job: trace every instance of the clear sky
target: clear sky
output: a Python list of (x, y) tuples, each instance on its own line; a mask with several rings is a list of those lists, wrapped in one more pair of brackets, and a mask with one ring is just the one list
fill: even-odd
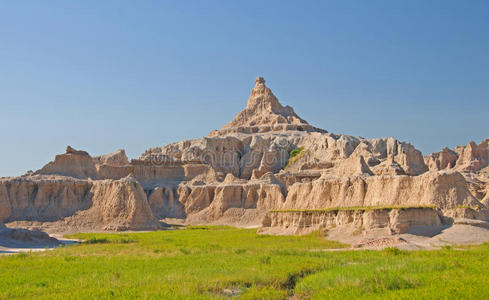
[(70, 145), (97, 155), (124, 148), (132, 159), (139, 156), (145, 149), (184, 139), (201, 137), (232, 119), (245, 105), (256, 76), (263, 76), (281, 102), (293, 106), (299, 115), (313, 125), (331, 131), (370, 138), (392, 136), (412, 143), (425, 154), (489, 137), (489, 1), (428, 1), (424, 0), (398, 1), (210, 1), (67, 1), (0, 1), (0, 176), (19, 175), (30, 169), (37, 170)]

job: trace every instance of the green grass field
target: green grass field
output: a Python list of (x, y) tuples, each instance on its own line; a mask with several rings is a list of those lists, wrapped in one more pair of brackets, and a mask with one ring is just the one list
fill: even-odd
[(44, 252), (2, 256), (0, 260), (0, 299), (27, 298), (89, 299), (93, 298), (208, 299), (229, 298), (230, 291), (234, 291), (240, 299), (286, 299), (293, 296), (297, 299), (405, 298), (452, 299), (481, 299), (489, 297), (489, 245), (459, 249), (445, 249), (437, 251), (419, 251), (407, 252), (394, 249), (379, 251), (321, 251), (327, 249), (345, 247), (340, 244), (328, 241), (316, 235), (293, 237), (262, 236), (255, 234), (256, 230), (225, 227), (192, 227), (188, 229), (142, 233), (110, 234), (81, 234), (74, 236), (88, 241), (83, 244)]

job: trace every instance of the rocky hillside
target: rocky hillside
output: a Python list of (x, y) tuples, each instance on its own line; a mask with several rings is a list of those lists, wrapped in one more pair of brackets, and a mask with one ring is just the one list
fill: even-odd
[(220, 130), (212, 131), (208, 136), (148, 149), (137, 159), (129, 160), (123, 150), (96, 157), (70, 147), (41, 169), (17, 178), (4, 178), (0, 180), (0, 222), (32, 225), (94, 230), (154, 229), (160, 226), (158, 219), (173, 218), (186, 223), (203, 224), (260, 225), (272, 210), (309, 210), (335, 208), (396, 206), (401, 207), (432, 207), (442, 221), (450, 222), (460, 209), (470, 209), (474, 218), (484, 219), (486, 207), (489, 203), (489, 139), (478, 145), (472, 142), (468, 145), (442, 151), (425, 157), (411, 144), (391, 138), (368, 139), (333, 133), (314, 127), (298, 116), (290, 106), (283, 106), (267, 86), (263, 78), (258, 77), (252, 90), (246, 108)]

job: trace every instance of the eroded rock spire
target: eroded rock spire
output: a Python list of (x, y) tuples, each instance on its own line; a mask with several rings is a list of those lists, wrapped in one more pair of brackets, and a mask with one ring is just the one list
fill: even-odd
[(326, 132), (310, 125), (296, 114), (291, 106), (282, 106), (271, 90), (265, 84), (265, 79), (262, 77), (257, 77), (255, 81), (255, 85), (252, 90), (246, 108), (235, 116), (236, 117), (219, 131), (212, 132), (211, 135), (223, 135), (233, 133), (258, 133), (276, 131), (298, 130), (301, 131), (315, 131)]

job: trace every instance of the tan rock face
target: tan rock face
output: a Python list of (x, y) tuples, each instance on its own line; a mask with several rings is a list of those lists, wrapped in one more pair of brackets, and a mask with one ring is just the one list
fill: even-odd
[(409, 232), (412, 229), (418, 227), (438, 227), (442, 225), (439, 211), (429, 208), (408, 208), (406, 209), (387, 209), (369, 210), (365, 211), (359, 210), (309, 211), (273, 212), (268, 214), (263, 220), (262, 227), (259, 233), (280, 234), (307, 234), (316, 231), (340, 226), (351, 229), (351, 234), (359, 234), (373, 230), (384, 229), (385, 234), (400, 234)]
[(65, 225), (88, 230), (96, 230), (143, 229), (158, 228), (159, 224), (152, 214), (146, 195), (138, 182), (132, 179), (91, 181), (55, 176), (50, 179), (46, 176), (36, 176), (31, 178), (0, 181), (0, 221), (6, 222), (22, 220), (48, 222), (60, 222), (60, 227)]
[(36, 176), (33, 178), (18, 178), (0, 181), (0, 221), (26, 220), (47, 221), (57, 220), (75, 213), (76, 211), (86, 209), (90, 206), (90, 200), (86, 197), (90, 189), (92, 184), (87, 181), (64, 177), (46, 177)]
[(211, 133), (211, 136), (223, 135), (233, 133), (261, 133), (275, 131), (295, 130), (304, 131), (311, 131), (326, 132), (310, 125), (304, 120), (297, 116), (292, 107), (288, 106), (282, 106), (269, 88), (265, 85), (265, 81), (262, 77), (258, 77), (255, 81), (255, 86), (252, 90), (246, 109), (238, 113), (236, 117), (219, 131)]
[[(181, 185), (178, 190), (180, 202), (184, 205), (188, 220), (195, 223), (212, 223), (223, 218), (232, 224), (249, 223), (259, 224), (261, 219), (268, 211), (281, 205), (285, 200), (280, 183), (273, 178), (265, 176), (262, 179), (250, 181), (233, 181), (229, 176), (221, 183), (201, 186)], [(248, 214), (252, 214), (252, 219), (246, 219)]]
[(461, 171), (474, 172), (482, 170), (485, 167), (489, 165), (489, 139), (486, 139), (478, 145), (472, 141), (466, 146), (459, 146), (452, 150), (445, 148), (440, 152), (429, 155), (425, 159), (431, 170), (456, 169)]
[(290, 106), (283, 107), (269, 88), (265, 86), (265, 81), (262, 77), (258, 77), (255, 81), (255, 86), (252, 90), (246, 109), (241, 112), (229, 123), (222, 127), (225, 129), (240, 127), (267, 126), (278, 124), (286, 124), (309, 125), (306, 121), (298, 117)]
[(156, 229), (160, 227), (159, 223), (153, 215), (145, 194), (140, 184), (135, 180), (131, 178), (127, 178), (119, 180), (106, 180), (94, 182), (90, 192), (89, 198), (91, 198), (92, 206), (86, 211), (81, 211), (72, 218), (84, 226), (88, 225), (89, 228), (97, 228), (102, 227), (102, 229), (107, 230), (152, 229)]
[(453, 151), (448, 148), (444, 148), (441, 152), (436, 153), (432, 153), (431, 155), (425, 157), (425, 162), (429, 169), (432, 170), (439, 170), (450, 169), (454, 167), (458, 158), (458, 154), (454, 151)]
[(489, 183), (486, 188), (486, 192), (481, 202), (487, 207), (489, 207)]
[(406, 206), (433, 205), (443, 208), (453, 208), (457, 206), (467, 205), (476, 207), (481, 205), (469, 191), (463, 176), (457, 172), (448, 172), (444, 173), (434, 172), (414, 177), (408, 176), (364, 176), (341, 178), (325, 177), (306, 183), (295, 183), (289, 188), (285, 204), (279, 209), (306, 209), (340, 207), (367, 206), (401, 205)]
[(489, 139), (486, 139), (478, 145), (472, 141), (466, 146), (459, 146), (452, 150), (445, 148), (440, 152), (431, 154), (431, 155), (425, 157), (426, 164), (429, 166), (430, 170), (438, 170), (449, 169), (461, 171), (468, 184), (469, 189), (472, 194), (489, 208), (488, 203), (489, 201), (487, 197), (486, 186), (489, 186)]
[(53, 175), (61, 175), (73, 177), (78, 178), (88, 178), (97, 179), (97, 173), (94, 162), (88, 153), (84, 151), (79, 151), (72, 148), (68, 146), (65, 154), (56, 155), (54, 162), (50, 162), (40, 170), (34, 174)]
[[(468, 206), (482, 210), (489, 204), (489, 139), (478, 145), (473, 142), (466, 146), (443, 150), (425, 157), (413, 145), (390, 138), (369, 139), (333, 133), (313, 127), (297, 115), (291, 107), (282, 105), (266, 85), (264, 78), (258, 77), (245, 107), (232, 121), (205, 137), (148, 149), (137, 159), (129, 160), (123, 150), (91, 158), (87, 152), (67, 147), (65, 154), (58, 155), (39, 171), (16, 178), (0, 179), (0, 221), (23, 221), (57, 222), (65, 227), (104, 230), (141, 229), (158, 228), (159, 224), (155, 218), (184, 218), (187, 223), (255, 225), (272, 209), (319, 209), (333, 207), (399, 205), (404, 206), (435, 205), (444, 211), (461, 206)], [(377, 215), (341, 213), (334, 217), (337, 224), (361, 223), (373, 227), (395, 220), (400, 224), (422, 217), (400, 211), (396, 216), (375, 211)]]
[(185, 164), (189, 164), (189, 162), (206, 164), (213, 168), (216, 172), (220, 172), (225, 174), (230, 173), (237, 177), (248, 179), (251, 178), (252, 171), (256, 170), (263, 174), (267, 172), (278, 172), (286, 163), (290, 152), (295, 146), (279, 135), (267, 135), (265, 136), (244, 136), (210, 137), (171, 144), (165, 147), (148, 149), (140, 158), (140, 161), (149, 162), (163, 158), (170, 162), (169, 165)]
[(297, 143), (297, 145), (307, 150), (306, 154), (290, 168), (293, 170), (322, 169), (329, 169), (328, 172), (339, 176), (346, 175), (358, 175), (358, 167), (352, 168), (351, 164), (354, 159), (362, 157), (366, 164), (360, 168), (362, 173), (380, 175), (389, 174), (402, 175), (407, 174), (412, 176), (422, 174), (428, 170), (424, 162), (421, 152), (415, 149), (412, 145), (398, 141), (392, 138), (376, 139), (369, 140), (345, 135), (325, 134), (313, 133), (301, 138), (295, 138), (292, 143)]
[(107, 154), (96, 157), (94, 157), (94, 162), (101, 165), (102, 164), (114, 166), (125, 166), (129, 165), (129, 162), (125, 152), (125, 150), (121, 149), (111, 153)]

